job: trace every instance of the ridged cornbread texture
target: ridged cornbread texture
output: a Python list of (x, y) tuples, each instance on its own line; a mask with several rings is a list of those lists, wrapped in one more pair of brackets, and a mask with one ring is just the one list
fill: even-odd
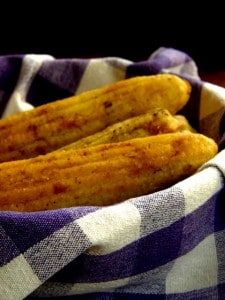
[(134, 139), (117, 143), (99, 145), (87, 148), (64, 150), (43, 155), (33, 158), (2, 163), (0, 165), (0, 210), (35, 211), (54, 209), (73, 206), (100, 206), (111, 205), (133, 197), (150, 193), (163, 189), (184, 178), (191, 175), (205, 162), (214, 156), (218, 151), (216, 143), (211, 139), (198, 133), (186, 132), (169, 133)]
[(85, 92), (81, 94), (49, 103), (35, 108), (0, 120), (0, 137), (1, 141), (0, 154), (0, 162), (15, 160), (33, 157), (50, 152), (66, 145), (86, 136), (93, 134), (104, 129), (108, 126), (115, 123), (147, 112), (154, 108), (166, 108), (173, 114), (180, 110), (187, 103), (191, 91), (191, 87), (189, 82), (171, 74), (157, 74), (159, 75), (142, 76), (125, 79), (101, 88)]

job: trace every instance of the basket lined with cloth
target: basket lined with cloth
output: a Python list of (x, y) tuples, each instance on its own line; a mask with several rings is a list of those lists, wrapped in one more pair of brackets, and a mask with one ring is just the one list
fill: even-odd
[(0, 112), (2, 117), (26, 110), (48, 102), (67, 97), (120, 80), (140, 75), (148, 75), (162, 73), (174, 73), (186, 79), (191, 83), (192, 91), (189, 101), (183, 112), (193, 126), (200, 132), (212, 138), (218, 143), (220, 151), (214, 158), (202, 166), (196, 174), (162, 191), (130, 199), (118, 204), (106, 207), (74, 207), (40, 212), (26, 213), (5, 211), (0, 213), (0, 299), (4, 300), (57, 298), (74, 299), (225, 299), (225, 220), (224, 187), (225, 159), (223, 131), (224, 131), (225, 89), (201, 80), (198, 74), (198, 69), (191, 57), (179, 50), (161, 47), (151, 54), (146, 61), (134, 62), (118, 57), (108, 57), (88, 59), (56, 59), (49, 55), (8, 55), (0, 57)]

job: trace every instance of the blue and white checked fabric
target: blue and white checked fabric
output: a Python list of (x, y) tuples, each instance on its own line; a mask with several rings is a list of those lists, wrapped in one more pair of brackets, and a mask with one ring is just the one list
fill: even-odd
[(187, 54), (175, 49), (162, 47), (156, 50), (146, 61), (134, 62), (118, 57), (108, 57), (89, 59), (56, 59), (49, 55), (8, 55), (0, 57), (0, 113), (2, 117), (52, 101), (105, 85), (115, 81), (134, 76), (169, 72), (174, 73), (189, 80), (192, 85), (192, 92), (188, 103), (182, 112), (186, 115), (192, 125), (201, 132), (215, 139), (220, 147), (220, 152), (211, 160), (202, 166), (196, 174), (162, 191), (127, 200), (119, 204), (106, 207), (77, 207), (34, 213), (0, 212), (0, 300), (38, 299), (114, 299), (225, 299), (225, 191), (224, 187), (225, 165), (225, 156), (223, 132), (225, 125), (225, 89), (203, 81), (199, 78), (198, 69), (194, 61)]

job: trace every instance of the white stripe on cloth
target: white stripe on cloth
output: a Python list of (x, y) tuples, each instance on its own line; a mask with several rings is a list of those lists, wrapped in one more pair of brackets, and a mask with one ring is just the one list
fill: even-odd
[(189, 252), (185, 255), (176, 259), (173, 266), (171, 270), (168, 274), (166, 280), (166, 294), (175, 293), (180, 293), (211, 287), (217, 285), (217, 273), (218, 265), (214, 234), (212, 234), (205, 239), (196, 246), (193, 250)]
[(97, 59), (90, 59), (90, 60), (87, 66), (80, 82), (79, 86), (76, 91), (76, 94), (79, 94), (85, 91), (101, 87), (108, 84), (121, 80), (125, 78), (126, 70), (127, 66), (131, 64), (131, 62), (127, 60), (118, 58), (104, 58), (100, 59), (96, 58)]
[(190, 61), (185, 63), (169, 68), (163, 68), (162, 71), (164, 73), (175, 73), (179, 75), (183, 75), (188, 74), (188, 75), (193, 77), (194, 78), (199, 79), (199, 77), (197, 69), (195, 63), (192, 61)]
[(0, 268), (0, 300), (19, 300), (23, 299), (38, 287), (39, 287), (41, 283), (40, 281), (22, 254), (21, 254), (5, 265)]
[(53, 60), (54, 58), (49, 55), (41, 55), (29, 54), (24, 56), (18, 80), (14, 90), (10, 97), (5, 110), (2, 117), (6, 117), (13, 114), (33, 108), (34, 107), (30, 104), (26, 102), (26, 96), (31, 84), (34, 77), (37, 73), (41, 66), (44, 61), (49, 60)]
[(81, 218), (77, 222), (93, 245), (95, 245), (88, 250), (89, 254), (101, 255), (110, 253), (119, 249), (140, 238), (140, 230), (141, 218), (140, 214), (138, 210), (135, 206), (128, 202), (125, 202), (120, 204), (100, 209)]
[(138, 209), (141, 216), (141, 225), (140, 238), (150, 234), (154, 232), (168, 227), (175, 222), (184, 217), (185, 201), (184, 196), (181, 189), (173, 186), (171, 187), (148, 195), (144, 195), (130, 200)]
[(127, 285), (129, 281), (129, 277), (127, 278), (119, 279), (111, 281), (103, 282), (98, 282), (90, 283), (92, 282), (78, 283), (63, 283), (47, 282), (42, 286), (41, 286), (31, 295), (34, 296), (42, 297), (59, 296), (66, 296), (84, 294), (92, 293), (97, 292), (102, 292), (106, 291), (109, 292), (113, 292), (116, 288), (125, 286)]
[(181, 189), (185, 198), (185, 215), (189, 214), (195, 210), (203, 204), (212, 196), (217, 192), (223, 187), (223, 182), (221, 174), (218, 169), (214, 168), (206, 168), (200, 172), (196, 173), (193, 175), (182, 181), (178, 182), (175, 186)]

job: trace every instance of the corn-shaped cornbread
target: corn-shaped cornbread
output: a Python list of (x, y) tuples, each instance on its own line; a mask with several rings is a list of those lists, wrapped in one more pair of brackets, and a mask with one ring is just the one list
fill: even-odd
[(161, 74), (152, 76), (141, 76), (123, 80), (116, 82), (104, 87), (93, 90), (71, 97), (52, 102), (27, 111), (0, 120), (0, 137), (1, 141), (0, 154), (0, 162), (33, 157), (37, 155), (47, 153), (79, 139), (97, 132), (116, 122), (145, 113), (153, 108), (158, 107), (166, 108), (173, 114), (180, 110), (188, 101), (191, 90), (190, 84), (186, 81), (174, 75), (166, 74)]
[(32, 211), (36, 211), (75, 206), (103, 206), (117, 203), (129, 198), (146, 194), (165, 188), (178, 181), (192, 174), (205, 162), (213, 157), (218, 151), (216, 143), (212, 139), (200, 134), (186, 131), (184, 132), (161, 134), (153, 136), (134, 139), (118, 143), (99, 145), (93, 147), (54, 152), (41, 156), (24, 160), (0, 163), (0, 210)]
[(61, 151), (62, 149), (79, 148), (94, 146), (100, 144), (113, 143), (128, 140), (133, 138), (142, 137), (159, 134), (187, 130), (194, 132), (195, 130), (191, 126), (186, 118), (182, 115), (173, 115), (166, 109), (160, 108), (156, 108), (145, 114), (143, 114), (130, 118), (107, 127), (101, 131), (89, 136), (83, 138), (73, 143), (67, 145), (55, 151)]

